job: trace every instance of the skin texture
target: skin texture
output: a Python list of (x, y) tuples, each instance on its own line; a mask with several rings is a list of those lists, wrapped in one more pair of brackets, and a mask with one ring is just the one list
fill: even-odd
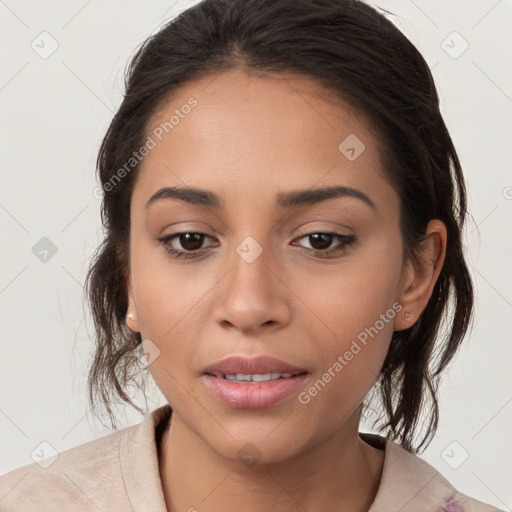
[[(444, 259), (447, 230), (438, 219), (430, 222), (422, 256), (403, 259), (399, 196), (381, 169), (376, 137), (364, 117), (307, 78), (287, 74), (260, 76), (237, 69), (189, 83), (154, 115), (151, 126), (156, 126), (193, 97), (199, 102), (143, 159), (132, 195), (129, 272), (125, 277), (129, 296), (128, 326), (161, 351), (149, 367), (155, 382), (173, 408), (172, 423), (163, 436), (160, 470), (168, 510), (231, 511), (259, 511), (275, 507), (289, 511), (369, 510), (381, 478), (384, 453), (364, 443), (358, 436), (361, 403), (377, 378), (394, 331), (410, 327), (427, 304)], [(251, 410), (230, 408), (211, 395), (201, 374), (206, 366), (229, 355), (269, 355), (309, 370), (303, 391), (316, 382), (359, 335), (397, 302), (403, 307), (331, 381), (305, 405), (299, 402), (295, 393), (270, 408)], [(339, 184), (360, 190), (374, 202), (376, 210), (354, 197), (334, 198), (315, 204), (285, 210), (274, 203), (277, 192), (317, 188)], [(222, 208), (199, 207), (177, 199), (162, 199), (145, 208), (149, 197), (163, 186), (191, 186), (216, 192), (224, 203)], [(179, 232), (200, 232), (208, 235), (197, 243), (196, 257), (181, 260), (168, 253), (159, 238)], [(335, 237), (322, 246), (305, 234), (333, 232), (357, 237), (353, 245), (327, 257), (313, 251), (342, 247)], [(337, 147), (351, 133), (365, 143), (365, 150), (352, 162)], [(235, 251), (247, 236), (253, 237), (264, 251), (250, 264)], [(256, 464), (245, 464), (238, 453), (250, 446), (257, 454)], [(179, 251), (193, 246), (180, 238), (167, 243)]]

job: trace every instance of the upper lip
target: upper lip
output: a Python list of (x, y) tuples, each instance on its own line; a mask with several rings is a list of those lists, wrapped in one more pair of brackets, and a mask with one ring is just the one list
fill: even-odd
[(251, 358), (247, 358), (239, 356), (231, 356), (225, 358), (210, 365), (204, 369), (204, 373), (215, 374), (256, 374), (279, 373), (288, 373), (297, 374), (307, 372), (305, 369), (290, 364), (278, 359), (268, 356), (260, 356)]

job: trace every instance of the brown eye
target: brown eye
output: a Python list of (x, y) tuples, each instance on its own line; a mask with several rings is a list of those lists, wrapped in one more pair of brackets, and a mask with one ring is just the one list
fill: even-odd
[(184, 232), (182, 233), (178, 233), (158, 239), (164, 246), (167, 251), (174, 256), (179, 258), (180, 257), (186, 258), (191, 257), (195, 257), (196, 253), (200, 253), (204, 242), (206, 238), (211, 238), (210, 236), (204, 233), (196, 232)]
[(308, 235), (311, 242), (312, 247), (316, 250), (324, 250), (328, 248), (331, 244), (334, 237), (334, 234), (318, 233)]
[[(298, 238), (298, 240), (307, 239), (311, 247), (311, 252), (322, 257), (337, 253), (340, 253), (344, 251), (356, 241), (356, 237), (352, 235), (346, 235), (334, 232), (326, 233), (317, 232), (319, 233), (312, 233), (304, 235)], [(333, 248), (330, 248), (332, 243), (336, 240), (339, 242)]]
[(177, 239), (182, 247), (187, 251), (195, 251), (201, 248), (205, 235), (200, 233), (186, 233), (182, 234), (179, 234), (176, 239)]

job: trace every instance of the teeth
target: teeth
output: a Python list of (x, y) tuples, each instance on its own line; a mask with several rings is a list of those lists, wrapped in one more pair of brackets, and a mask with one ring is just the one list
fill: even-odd
[(288, 378), (292, 376), (292, 373), (278, 373), (256, 374), (242, 374), (229, 374), (219, 375), (220, 377), (230, 381), (245, 382), (261, 382), (279, 379), (280, 378)]
[(258, 381), (256, 382), (265, 381), (269, 381), (271, 378), (270, 373), (266, 374), (254, 374), (250, 377), (252, 377), (252, 381)]

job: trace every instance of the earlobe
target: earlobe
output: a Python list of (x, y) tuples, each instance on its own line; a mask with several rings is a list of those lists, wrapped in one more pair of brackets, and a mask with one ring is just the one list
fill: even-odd
[(428, 303), (442, 268), (446, 252), (447, 232), (444, 223), (437, 218), (429, 222), (421, 247), (406, 263), (402, 279), (402, 287), (399, 302), (402, 306), (401, 313), (396, 317), (393, 330), (397, 331), (409, 328), (414, 324)]
[(136, 310), (135, 303), (132, 290), (131, 281), (129, 274), (125, 274), (125, 285), (127, 290), (128, 306), (127, 308), (126, 323), (129, 329), (136, 333), (140, 332), (138, 321), (136, 315)]

